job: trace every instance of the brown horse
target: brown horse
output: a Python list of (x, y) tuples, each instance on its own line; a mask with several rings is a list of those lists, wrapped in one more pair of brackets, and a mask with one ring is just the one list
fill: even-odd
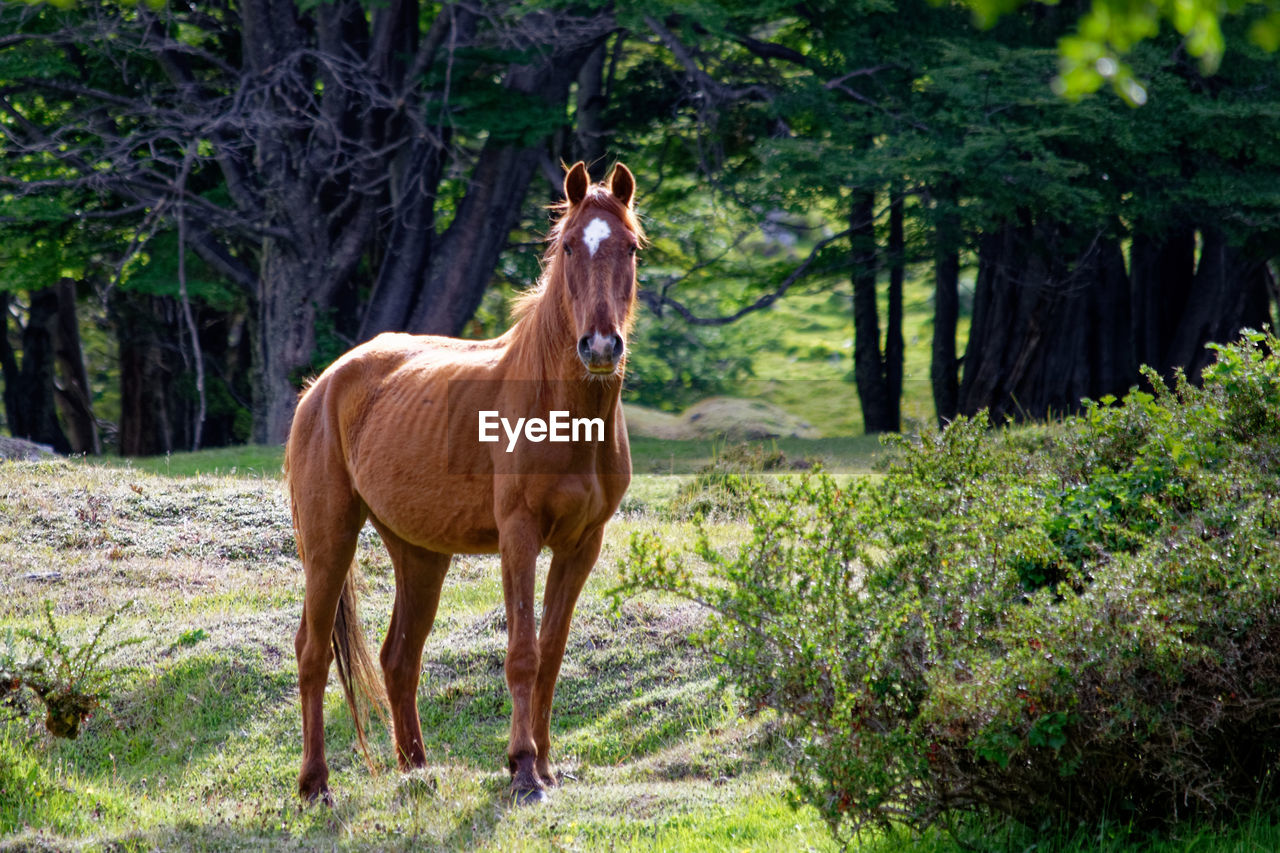
[[(479, 341), (385, 333), (345, 354), (318, 377), (300, 399), (288, 441), (285, 466), (306, 586), (301, 624), (296, 637), (303, 734), (299, 794), (328, 800), (322, 698), (333, 659), (364, 748), (357, 698), (389, 706), (400, 768), (420, 767), (426, 763), (416, 699), (423, 653), (452, 553), (500, 553), (508, 636), (505, 672), (513, 706), (507, 756), (516, 801), (540, 800), (556, 780), (549, 759), (551, 705), (575, 602), (599, 555), (604, 530), (631, 480), (630, 452), (619, 396), (635, 294), (635, 253), (644, 236), (632, 209), (634, 176), (620, 163), (605, 184), (592, 185), (582, 162), (567, 171), (561, 217), (553, 228), (540, 282), (521, 302), (518, 322), (499, 339)], [(360, 529), (367, 519), (376, 528), (391, 556), (397, 586), (389, 629), (380, 655), (385, 691), (361, 636), (350, 570)], [(535, 614), (535, 561), (543, 546), (552, 550), (539, 631)]]

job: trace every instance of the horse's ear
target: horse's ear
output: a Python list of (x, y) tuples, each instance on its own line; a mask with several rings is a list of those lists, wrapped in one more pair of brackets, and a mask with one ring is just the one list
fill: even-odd
[(587, 193), (590, 180), (584, 161), (579, 161), (571, 167), (565, 177), (564, 184), (564, 193), (571, 206), (575, 206), (583, 201)]
[(633, 198), (635, 187), (635, 180), (633, 175), (625, 165), (619, 162), (615, 167), (610, 178), (610, 186), (612, 194), (625, 206), (630, 207)]

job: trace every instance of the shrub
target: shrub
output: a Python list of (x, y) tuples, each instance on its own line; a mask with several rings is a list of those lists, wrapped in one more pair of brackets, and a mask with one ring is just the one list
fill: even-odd
[(702, 519), (738, 516), (745, 510), (747, 497), (754, 487), (772, 488), (772, 481), (760, 475), (768, 473), (777, 473), (791, 467), (784, 453), (776, 449), (748, 443), (722, 445), (716, 448), (712, 461), (698, 470), (692, 480), (683, 484), (672, 502), (669, 514), (678, 519)]
[(634, 537), (620, 592), (665, 589), (702, 602), (715, 613), (703, 640), (753, 703), (779, 710), (795, 749), (794, 787), (841, 836), (868, 824), (902, 823), (920, 829), (956, 811), (1007, 816), (1031, 826), (1116, 820), (1135, 827), (1160, 826), (1187, 817), (1227, 817), (1252, 809), (1268, 791), (1280, 749), (1280, 399), (1280, 340), (1250, 332), (1240, 343), (1221, 348), (1198, 388), (1177, 376), (1170, 387), (1148, 372), (1155, 394), (1134, 390), (1121, 402), (1106, 398), (1028, 442), (1019, 431), (990, 430), (985, 415), (906, 441), (881, 480), (843, 487), (822, 474), (803, 477), (775, 494), (753, 489), (746, 499), (751, 538), (734, 549), (716, 549), (704, 535), (694, 550), (709, 570), (698, 570), (652, 535)]
[[(54, 619), (52, 601), (44, 603), (46, 631), (21, 630), (17, 632), (7, 631), (4, 636), (4, 648), (0, 650), (0, 707), (24, 715), (32, 709), (27, 694), (34, 694), (45, 706), (45, 727), (53, 736), (75, 739), (83, 722), (91, 716), (107, 695), (116, 671), (102, 665), (105, 658), (122, 647), (140, 642), (137, 638), (107, 644), (105, 636), (121, 611), (113, 611), (99, 626), (87, 643), (71, 646), (64, 638)], [(18, 639), (34, 650), (35, 654), (24, 661), (17, 654)]]

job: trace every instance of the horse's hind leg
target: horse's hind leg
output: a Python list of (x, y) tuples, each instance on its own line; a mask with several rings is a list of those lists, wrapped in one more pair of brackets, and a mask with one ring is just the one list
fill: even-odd
[(417, 704), (417, 690), (420, 678), (423, 646), (432, 626), (451, 556), (412, 545), (397, 537), (374, 519), (373, 523), (391, 556), (396, 578), (396, 594), (389, 628), (380, 656), (392, 717), (399, 766), (403, 769), (422, 767), (426, 762)]
[(539, 665), (533, 702), (533, 735), (537, 750), (536, 772), (543, 785), (552, 786), (557, 784), (549, 759), (550, 747), (550, 720), (552, 703), (569, 631), (571, 618), (579, 595), (598, 557), (603, 535), (602, 528), (586, 537), (574, 552), (554, 552), (545, 587), (542, 621), (539, 636)]
[(298, 780), (299, 795), (308, 800), (328, 799), (328, 769), (325, 757), (323, 712), (324, 694), (333, 657), (332, 644), (338, 606), (357, 545), (358, 536), (366, 511), (358, 498), (348, 492), (336, 500), (299, 502), (298, 494), (316, 494), (293, 474), (291, 483), (294, 499), (295, 528), (305, 573), (305, 595), (301, 622), (295, 640), (298, 668), (303, 737), (303, 758)]

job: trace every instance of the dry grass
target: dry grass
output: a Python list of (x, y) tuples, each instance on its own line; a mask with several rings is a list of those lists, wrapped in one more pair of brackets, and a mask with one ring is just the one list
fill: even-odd
[(815, 439), (820, 433), (808, 422), (765, 400), (728, 397), (712, 397), (700, 401), (678, 415), (639, 406), (626, 405), (626, 415), (629, 431), (636, 436), (672, 440), (688, 440), (710, 438), (735, 441), (781, 438)]
[[(336, 809), (302, 808), (292, 793), (300, 751), (292, 640), (300, 610), (302, 585), (285, 498), (278, 480), (205, 476), (185, 479), (60, 462), (0, 463), (0, 624), (36, 628), (46, 598), (66, 635), (80, 638), (125, 604), (112, 635), (142, 639), (108, 661), (119, 669), (111, 699), (75, 742), (51, 740), (34, 720), (0, 722), (0, 848), (82, 847), (243, 849), (332, 847), (370, 849), (653, 848), (709, 849), (825, 845), (826, 833), (811, 812), (793, 812), (783, 803), (784, 764), (770, 724), (744, 716), (732, 692), (718, 687), (715, 668), (689, 642), (704, 616), (691, 605), (655, 599), (634, 600), (615, 613), (604, 599), (631, 530), (661, 524), (640, 510), (612, 526), (603, 557), (579, 607), (557, 697), (553, 739), (566, 783), (545, 807), (521, 810), (508, 805), (504, 750), (510, 708), (501, 670), (505, 644), (497, 561), (489, 557), (457, 558), (425, 657), (420, 703), (430, 767), (407, 777), (393, 771), (390, 737), (379, 729), (372, 740), (380, 771), (372, 775), (353, 750), (354, 732), (335, 682), (325, 700)], [(366, 530), (356, 558), (363, 577), (362, 615), (376, 645), (386, 626), (393, 586), (389, 563), (374, 532)], [(663, 525), (666, 536), (691, 537), (688, 527)]]

